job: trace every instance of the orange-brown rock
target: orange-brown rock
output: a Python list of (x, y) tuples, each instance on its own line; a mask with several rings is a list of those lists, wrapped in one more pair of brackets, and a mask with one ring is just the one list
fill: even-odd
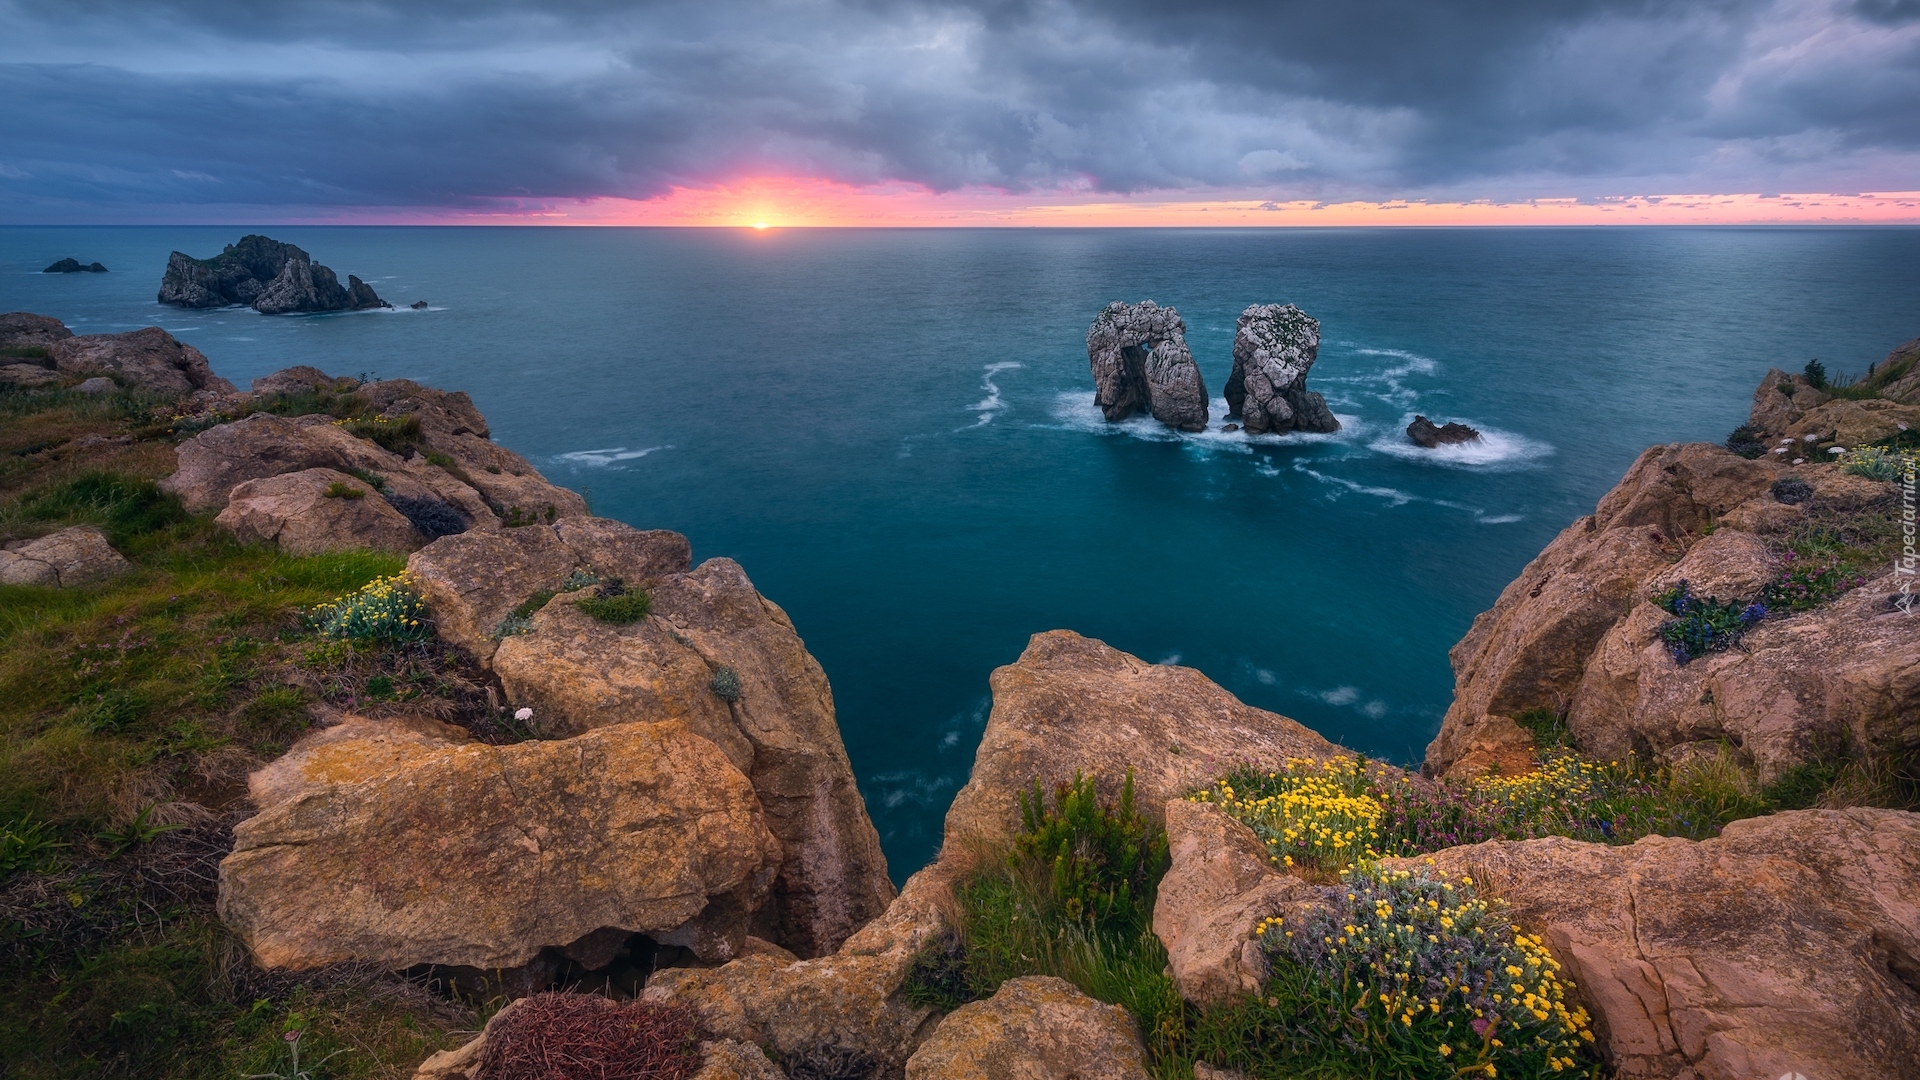
[(965, 1004), (947, 1017), (906, 1063), (906, 1080), (1146, 1080), (1145, 1053), (1135, 1021), (1121, 1006), (1099, 1003), (1062, 979), (1046, 976), (1030, 976), (1006, 980), (991, 998)]
[(215, 520), (243, 542), (269, 543), (290, 554), (306, 555), (349, 550), (380, 550), (409, 553), (426, 543), (411, 522), (366, 482), (332, 469), (316, 468), (243, 482), (232, 489), (227, 506)]
[(1787, 429), (1785, 434), (1805, 444), (1809, 435), (1815, 443), (1835, 443), (1847, 447), (1858, 446), (1896, 436), (1900, 431), (1920, 426), (1920, 405), (1909, 405), (1882, 399), (1853, 400), (1840, 399), (1827, 402), (1806, 413)]
[(1174, 798), (1164, 808), (1171, 864), (1159, 885), (1153, 916), (1153, 931), (1166, 947), (1173, 978), (1183, 998), (1201, 1005), (1228, 1003), (1259, 989), (1271, 974), (1264, 952), (1253, 936), (1263, 919), (1300, 911), (1314, 902), (1316, 891), (1300, 879), (1274, 868), (1263, 845), (1250, 828), (1211, 805)]
[(773, 1050), (792, 1074), (900, 1077), (908, 1059), (940, 1020), (933, 1007), (909, 1003), (902, 990), (916, 955), (947, 927), (941, 909), (948, 887), (946, 871), (937, 864), (915, 875), (883, 914), (849, 938), (831, 955), (795, 962), (771, 955), (749, 955), (715, 968), (669, 968), (653, 973), (642, 996), (646, 1000), (679, 1002), (694, 1009), (703, 1029), (717, 1038), (737, 1040)]
[(1812, 387), (1804, 375), (1790, 375), (1778, 369), (1769, 369), (1762, 379), (1753, 396), (1748, 425), (1775, 441), (1807, 413), (1829, 400), (1829, 395)]
[(1159, 817), (1167, 800), (1201, 787), (1232, 765), (1247, 762), (1277, 764), (1289, 757), (1327, 758), (1339, 748), (1294, 720), (1246, 705), (1194, 669), (1152, 664), (1070, 631), (1058, 630), (1035, 635), (1017, 661), (992, 672), (993, 705), (968, 783), (958, 793), (944, 823), (949, 847), (996, 843), (1011, 836), (1019, 824), (1018, 798), (1034, 781), (1046, 788), (1082, 773), (1095, 778), (1104, 794), (1117, 793), (1129, 769), (1133, 770), (1138, 804), (1151, 819)]
[(236, 826), (234, 851), (221, 863), (220, 916), (265, 966), (303, 969), (352, 960), (398, 969), (427, 964), (494, 970), (526, 965), (546, 948), (566, 946), (609, 928), (684, 947), (710, 962), (732, 957), (744, 942), (748, 920), (765, 898), (780, 856), (748, 782), (711, 743), (675, 723), (608, 726), (568, 740), (500, 746), (457, 744), (428, 750), (393, 740), (343, 738), (297, 752), (298, 792), (283, 778), (261, 785), (275, 795), (259, 814)]
[(1880, 392), (1884, 398), (1909, 404), (1920, 405), (1920, 368), (1920, 337), (1898, 346), (1876, 366), (1873, 374), (1885, 380)]
[(1628, 612), (1649, 579), (1679, 560), (1719, 517), (1767, 491), (1777, 473), (1771, 464), (1746, 460), (1707, 444), (1675, 444), (1648, 449), (1599, 504), (1594, 514), (1569, 526), (1502, 592), (1494, 607), (1478, 616), (1467, 634), (1450, 652), (1456, 679), (1455, 698), (1427, 754), (1426, 767), (1434, 773), (1473, 771), (1488, 762), (1526, 754), (1532, 742), (1510, 718), (1532, 708), (1567, 709), (1599, 641)]
[(178, 447), (178, 470), (161, 482), (161, 487), (179, 496), (187, 509), (195, 513), (224, 508), (234, 487), (242, 482), (317, 468), (329, 468), (344, 472), (362, 470), (389, 476), (404, 471), (403, 459), (366, 440), (354, 437), (323, 415), (287, 417), (261, 413), (205, 430)]
[[(573, 731), (636, 719), (679, 718), (716, 743), (748, 775), (785, 854), (772, 902), (762, 914), (757, 933), (805, 956), (830, 953), (853, 931), (885, 910), (894, 896), (876, 834), (865, 811), (838, 731), (830, 686), (782, 610), (758, 594), (736, 562), (715, 558), (688, 572), (670, 573), (649, 582), (654, 614), (628, 626), (606, 626), (577, 610), (575, 594), (558, 594), (535, 616), (532, 633), (505, 638), (491, 659), (512, 702), (534, 708), (536, 721), (556, 731)], [(620, 543), (616, 531), (574, 523), (561, 525), (558, 534), (588, 552)], [(673, 559), (636, 552), (615, 561), (632, 569), (667, 568), (683, 556), (684, 541), (674, 536)], [(738, 693), (731, 702), (714, 690), (714, 676), (724, 667), (734, 672)]]
[(1920, 1058), (1920, 815), (1884, 810), (1798, 811), (1734, 822), (1718, 838), (1701, 842), (1653, 836), (1620, 848), (1556, 838), (1455, 847), (1431, 856), (1439, 870), (1472, 876), (1482, 890), (1507, 900), (1518, 923), (1543, 936), (1593, 1011), (1601, 1051), (1619, 1078), (1742, 1080), (1797, 1075), (1833, 1080), (1876, 1080), (1909, 1075)]

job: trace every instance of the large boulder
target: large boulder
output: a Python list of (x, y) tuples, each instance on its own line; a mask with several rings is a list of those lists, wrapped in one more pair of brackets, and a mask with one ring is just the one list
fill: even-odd
[[(1798, 811), (1733, 822), (1718, 838), (1699, 842), (1652, 836), (1620, 848), (1556, 838), (1455, 847), (1429, 857), (1440, 872), (1466, 875), (1510, 904), (1515, 921), (1541, 934), (1590, 1007), (1601, 1051), (1617, 1077), (1734, 1080), (1800, 1075), (1828, 1080), (1871, 1080), (1910, 1075), (1920, 1058), (1920, 815), (1886, 810)], [(1389, 865), (1413, 868), (1415, 860), (1389, 860)]]
[(492, 746), (470, 743), (340, 738), (297, 754), (298, 785), (283, 775), (260, 787), (275, 799), (235, 828), (234, 851), (221, 863), (219, 915), (266, 967), (302, 969), (355, 960), (400, 969), (426, 964), (489, 971), (527, 966), (546, 950), (638, 933), (716, 963), (736, 954), (744, 943), (748, 919), (764, 900), (780, 856), (748, 782), (711, 743), (674, 722), (606, 727), (568, 740)]
[(1594, 514), (1570, 525), (1507, 586), (1491, 609), (1477, 617), (1465, 637), (1449, 652), (1457, 682), (1454, 699), (1425, 758), (1428, 771), (1465, 773), (1530, 761), (1530, 740), (1511, 718), (1533, 708), (1566, 710), (1600, 641), (1645, 595), (1643, 584), (1678, 561), (1718, 518), (1767, 491), (1778, 472), (1771, 463), (1750, 461), (1708, 444), (1675, 444), (1648, 449), (1598, 505)]
[(0, 313), (0, 363), (21, 362), (27, 358), (10, 358), (4, 354), (4, 350), (24, 350), (45, 349), (57, 342), (72, 337), (72, 332), (58, 319), (27, 312)]
[(1225, 390), (1229, 416), (1241, 418), (1247, 434), (1300, 431), (1327, 433), (1340, 428), (1321, 395), (1306, 389), (1306, 377), (1316, 359), (1320, 335), (1319, 323), (1293, 305), (1257, 304), (1247, 307), (1238, 318), (1233, 349), (1234, 366)]
[(1184, 323), (1174, 308), (1159, 306), (1150, 300), (1131, 305), (1116, 301), (1101, 311), (1086, 334), (1089, 363), (1096, 386), (1096, 401), (1108, 422), (1121, 421), (1143, 409), (1169, 427), (1193, 431), (1204, 430), (1208, 417), (1208, 398), (1201, 376), (1184, 339)]
[(160, 303), (192, 309), (245, 304), (267, 314), (353, 310), (391, 307), (357, 277), (349, 276), (349, 286), (342, 287), (332, 269), (314, 262), (305, 250), (258, 235), (247, 235), (212, 259), (200, 260), (175, 250), (170, 257), (157, 298)]
[(678, 967), (656, 971), (649, 979), (643, 999), (684, 1004), (694, 1009), (702, 1029), (717, 1038), (737, 1040), (770, 1049), (794, 1076), (854, 1076), (893, 1080), (903, 1076), (908, 1059), (941, 1019), (931, 1006), (910, 1003), (902, 990), (917, 955), (946, 930), (941, 908), (949, 885), (946, 870), (937, 863), (913, 876), (885, 913), (849, 938), (830, 956), (798, 961), (768, 953), (749, 955), (715, 968)]
[(1828, 402), (1808, 411), (1786, 429), (1785, 434), (1801, 442), (1832, 443), (1852, 447), (1894, 437), (1902, 431), (1920, 427), (1920, 406), (1879, 399), (1856, 400), (1840, 399)]
[(1804, 375), (1792, 375), (1771, 367), (1765, 374), (1754, 393), (1747, 426), (1769, 440), (1777, 439), (1782, 436), (1807, 413), (1829, 400), (1829, 394), (1812, 386)]
[(1338, 747), (1294, 720), (1246, 705), (1194, 669), (1149, 663), (1068, 630), (1035, 634), (1016, 663), (994, 670), (990, 679), (994, 702), (969, 781), (957, 794), (946, 818), (946, 843), (954, 848), (1005, 841), (1019, 826), (1018, 796), (1036, 782), (1046, 788), (1085, 773), (1109, 796), (1117, 793), (1130, 769), (1133, 773), (1138, 806), (1156, 820), (1167, 801), (1203, 786), (1229, 768), (1242, 763), (1280, 764), (1289, 758), (1325, 759), (1338, 753)]
[(86, 335), (61, 339), (47, 346), (54, 368), (67, 375), (110, 375), (133, 387), (177, 398), (201, 390), (230, 394), (238, 391), (228, 380), (213, 374), (205, 356), (192, 346), (184, 344), (158, 326), (120, 334)]
[(271, 543), (288, 554), (305, 555), (347, 550), (381, 550), (411, 553), (427, 541), (405, 516), (363, 480), (329, 468), (316, 468), (243, 482), (233, 488), (226, 507), (215, 520), (243, 542)]
[(1883, 398), (1903, 403), (1920, 405), (1920, 337), (1898, 346), (1874, 368), (1873, 377), (1882, 383), (1880, 393)]
[(0, 553), (0, 584), (52, 586), (70, 588), (127, 573), (133, 567), (109, 542), (102, 531), (92, 526), (72, 526), (33, 540), (9, 543)]
[(1253, 938), (1264, 919), (1300, 913), (1317, 900), (1317, 891), (1297, 877), (1277, 871), (1259, 838), (1246, 826), (1212, 805), (1177, 798), (1166, 803), (1165, 814), (1171, 863), (1158, 888), (1152, 928), (1167, 949), (1171, 973), (1183, 998), (1201, 1005), (1229, 1003), (1259, 989), (1271, 973), (1264, 951)]
[(319, 468), (345, 472), (364, 471), (392, 477), (407, 470), (405, 459), (369, 441), (355, 437), (324, 415), (285, 417), (258, 412), (234, 422), (210, 428), (178, 446), (176, 472), (160, 482), (162, 488), (178, 496), (187, 510), (198, 513), (225, 507), (234, 488), (243, 482)]
[(949, 1015), (906, 1063), (906, 1080), (1146, 1080), (1145, 1054), (1136, 1023), (1123, 1007), (1097, 1002), (1063, 980), (1043, 975), (1008, 979), (991, 998), (966, 1004)]
[[(717, 558), (687, 572), (685, 540), (674, 534), (625, 534), (663, 537), (658, 543), (632, 544), (618, 525), (581, 519), (555, 529), (560, 545), (602, 574), (612, 571), (633, 584), (648, 583), (654, 614), (627, 626), (608, 626), (579, 611), (575, 594), (559, 593), (534, 617), (532, 632), (503, 639), (491, 659), (512, 702), (530, 706), (549, 730), (572, 731), (635, 719), (679, 718), (720, 746), (749, 777), (785, 854), (771, 902), (755, 932), (806, 957), (830, 953), (856, 929), (885, 910), (893, 895), (876, 835), (858, 791), (838, 730), (830, 687), (781, 608), (759, 595), (736, 562)], [(425, 578), (430, 549), (415, 557)], [(435, 568), (429, 576), (444, 583), (447, 572)], [(732, 682), (717, 679), (725, 668)]]

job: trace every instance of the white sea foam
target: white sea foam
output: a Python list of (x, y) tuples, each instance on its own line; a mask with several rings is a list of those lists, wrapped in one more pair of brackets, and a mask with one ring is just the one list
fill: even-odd
[(1156, 666), (1175, 666), (1179, 664), (1183, 658), (1183, 654), (1178, 651), (1173, 651), (1168, 653), (1156, 662)]
[(569, 452), (556, 455), (553, 460), (577, 466), (592, 467), (610, 467), (622, 462), (641, 458), (658, 451), (673, 448), (669, 445), (660, 445), (637, 450), (621, 447)]
[(1153, 442), (1180, 442), (1202, 449), (1249, 454), (1262, 447), (1304, 446), (1323, 443), (1352, 442), (1364, 437), (1368, 427), (1358, 416), (1335, 413), (1342, 429), (1332, 433), (1297, 432), (1250, 435), (1243, 430), (1228, 432), (1221, 429), (1228, 408), (1224, 398), (1213, 398), (1209, 404), (1211, 420), (1208, 429), (1197, 433), (1174, 430), (1145, 414), (1139, 414), (1122, 421), (1111, 423), (1105, 420), (1091, 393), (1084, 391), (1068, 391), (1057, 394), (1050, 414), (1068, 429), (1103, 435), (1121, 435)]
[(1405, 414), (1397, 431), (1386, 434), (1368, 444), (1369, 449), (1406, 460), (1460, 468), (1496, 469), (1524, 468), (1556, 453), (1553, 445), (1470, 421), (1463, 421), (1481, 432), (1480, 439), (1465, 443), (1445, 444), (1429, 449), (1414, 444), (1404, 434), (1405, 425), (1411, 423), (1413, 414)]
[(987, 397), (970, 407), (978, 414), (974, 427), (982, 426), (991, 422), (998, 413), (1008, 407), (994, 378), (998, 374), (1003, 371), (1023, 368), (1021, 362), (1003, 361), (986, 365), (982, 377), (982, 386), (987, 392)]
[(1309, 467), (1303, 462), (1294, 462), (1294, 469), (1316, 480), (1345, 490), (1386, 499), (1392, 506), (1400, 506), (1415, 502), (1436, 502), (1395, 488), (1362, 484), (1358, 482), (1322, 473)]

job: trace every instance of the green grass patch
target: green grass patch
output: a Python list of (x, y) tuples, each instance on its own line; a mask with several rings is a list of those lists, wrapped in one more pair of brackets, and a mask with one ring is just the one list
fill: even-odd
[(651, 612), (651, 597), (645, 590), (627, 588), (616, 580), (596, 587), (592, 595), (583, 597), (574, 603), (580, 610), (600, 622), (615, 625), (631, 624), (644, 618)]

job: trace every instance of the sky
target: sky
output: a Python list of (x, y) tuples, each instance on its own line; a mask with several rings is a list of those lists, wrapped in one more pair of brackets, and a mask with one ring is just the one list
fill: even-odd
[(368, 222), (753, 225), (1245, 225), (1920, 222), (1920, 0), (1279, 0), (890, 2), (886, 0), (540, 0), (302, 0), (0, 0), (0, 224)]

